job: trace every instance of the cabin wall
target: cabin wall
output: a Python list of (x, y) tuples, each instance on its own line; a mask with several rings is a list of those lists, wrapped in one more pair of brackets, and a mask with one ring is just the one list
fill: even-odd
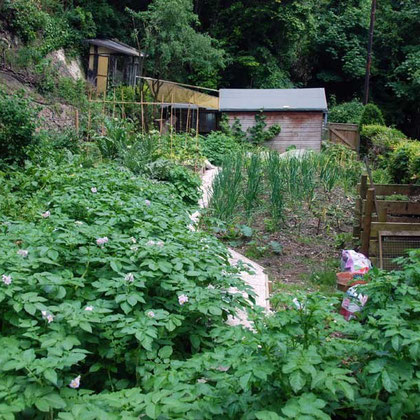
[[(323, 113), (319, 111), (315, 112), (308, 112), (275, 111), (271, 112), (262, 112), (266, 117), (267, 128), (275, 124), (281, 125), (281, 133), (272, 140), (266, 143), (267, 146), (280, 152), (284, 152), (289, 146), (294, 145), (298, 149), (309, 149), (317, 151), (321, 150), (321, 144), (323, 117)], [(249, 128), (255, 125), (255, 116), (256, 112), (244, 112), (237, 111), (233, 112), (226, 112), (229, 119), (229, 123), (232, 125), (236, 117), (241, 122), (242, 130), (246, 131)]]

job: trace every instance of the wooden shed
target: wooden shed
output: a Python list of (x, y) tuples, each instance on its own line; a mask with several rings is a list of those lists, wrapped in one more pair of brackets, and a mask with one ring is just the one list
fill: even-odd
[(267, 127), (278, 123), (281, 127), (281, 133), (266, 145), (281, 152), (293, 145), (300, 149), (310, 149), (319, 151), (321, 147), (322, 129), (327, 113), (327, 103), (324, 88), (309, 88), (305, 89), (220, 89), (220, 111), (227, 115), (231, 124), (238, 118), (244, 131), (255, 124), (255, 115), (261, 111), (266, 117)]
[(142, 62), (144, 55), (136, 49), (116, 40), (100, 39), (91, 39), (86, 41), (90, 44), (89, 56), (88, 75), (87, 79), (96, 89), (98, 93), (106, 92), (108, 87), (122, 84), (135, 86), (137, 82), (137, 77), (141, 72)]

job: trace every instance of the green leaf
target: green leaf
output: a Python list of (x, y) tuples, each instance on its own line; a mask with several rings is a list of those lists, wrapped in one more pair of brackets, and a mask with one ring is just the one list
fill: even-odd
[(347, 399), (348, 399), (351, 401), (355, 400), (354, 399), (354, 391), (352, 386), (346, 382), (342, 381), (340, 381), (338, 385), (342, 390)]
[(58, 379), (56, 371), (50, 368), (48, 368), (43, 372), (45, 379), (46, 379), (51, 382), (55, 385), (57, 385), (57, 381)]
[(395, 383), (391, 378), (387, 371), (387, 370), (384, 369), (381, 375), (383, 387), (389, 392), (391, 393), (395, 391), (397, 388), (396, 384)]
[(270, 411), (264, 410), (266, 411), (260, 411), (255, 413), (255, 415), (256, 419), (261, 420), (280, 420), (281, 418), (277, 413)]
[(57, 409), (65, 408), (66, 404), (59, 394), (55, 393), (49, 393), (51, 394), (43, 395), (42, 399), (47, 402), (50, 407)]
[(25, 305), (24, 303), (24, 308), (26, 312), (27, 312), (31, 315), (34, 315), (36, 311), (36, 309), (35, 305), (34, 305), (30, 303), (26, 303)]
[(135, 306), (136, 305), (138, 300), (137, 299), (136, 295), (132, 295), (134, 294), (127, 296), (127, 301), (131, 306)]
[(111, 261), (110, 265), (113, 270), (114, 271), (118, 273), (119, 271), (120, 273), (121, 266), (118, 262), (114, 261)]
[(306, 381), (305, 379), (300, 372), (301, 371), (294, 371), (290, 376), (289, 378), (290, 384), (294, 392), (296, 393), (302, 389), (305, 385)]
[(87, 322), (81, 322), (79, 325), (81, 329), (90, 333), (92, 333), (92, 329), (90, 324)]
[(252, 373), (248, 372), (248, 373), (244, 375), (239, 379), (239, 383), (241, 387), (241, 388), (245, 390), (247, 387), (252, 375)]
[(164, 260), (159, 260), (158, 262), (158, 266), (160, 270), (164, 273), (170, 273), (172, 270), (172, 264)]
[(161, 348), (158, 353), (160, 358), (165, 359), (169, 358), (172, 354), (173, 352), (173, 348), (170, 346), (165, 346)]
[(58, 259), (59, 255), (59, 253), (55, 250), (49, 250), (47, 253), (48, 257), (52, 259), (50, 260), (56, 261)]
[(146, 407), (145, 412), (146, 410), (147, 417), (148, 415), (151, 419), (155, 419), (158, 417), (159, 413), (159, 411), (156, 405), (152, 403), (149, 403)]

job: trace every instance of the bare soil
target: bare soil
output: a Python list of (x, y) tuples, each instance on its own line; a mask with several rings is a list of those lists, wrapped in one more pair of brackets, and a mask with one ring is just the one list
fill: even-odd
[[(286, 222), (273, 232), (267, 224), (268, 214), (261, 213), (255, 216), (249, 225), (254, 231), (252, 238), (227, 239), (224, 235), (220, 236), (229, 246), (263, 266), (271, 281), (274, 289), (280, 286), (298, 286), (311, 289), (315, 286), (310, 281), (311, 274), (328, 269), (338, 272), (342, 250), (353, 246), (352, 241), (352, 232), (355, 202), (353, 197), (346, 195), (342, 189), (337, 189), (329, 203), (321, 204), (326, 210), (325, 217), (321, 223), (311, 210), (307, 208), (301, 210), (299, 215), (289, 210), (286, 215)], [(270, 244), (273, 240), (282, 246), (282, 253), (274, 253)], [(324, 197), (318, 197), (321, 201), (327, 199)]]

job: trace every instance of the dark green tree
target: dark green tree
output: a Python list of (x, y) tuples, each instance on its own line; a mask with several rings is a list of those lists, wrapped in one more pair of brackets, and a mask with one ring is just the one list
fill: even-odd
[(193, 9), (193, 0), (153, 0), (146, 11), (135, 12), (131, 9), (127, 9), (131, 16), (135, 25), (135, 35), (139, 42), (140, 48), (147, 54), (146, 63), (146, 70), (149, 75), (157, 79), (168, 79), (181, 82), (186, 81), (192, 81), (214, 86), (214, 80), (220, 68), (224, 67), (226, 60), (225, 53), (216, 41), (206, 34), (198, 32), (199, 20)]

